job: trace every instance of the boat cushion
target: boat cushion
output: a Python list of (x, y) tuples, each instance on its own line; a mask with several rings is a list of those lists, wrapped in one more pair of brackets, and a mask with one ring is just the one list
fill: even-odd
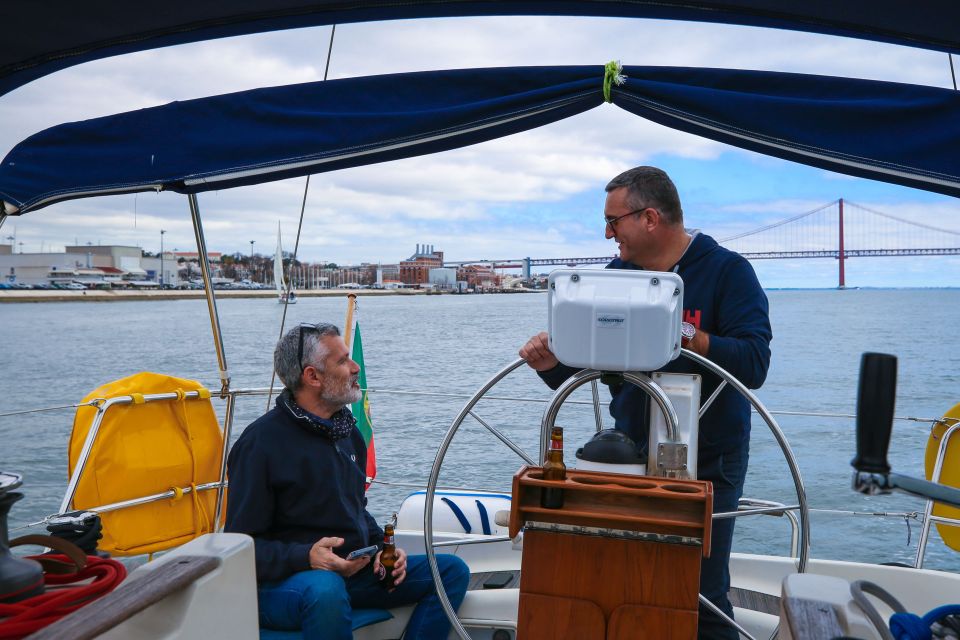
[[(353, 609), (352, 616), (353, 621), (352, 628), (354, 630), (388, 620), (392, 619), (393, 615), (389, 611), (382, 609)], [(260, 628), (260, 640), (299, 640), (303, 637), (301, 631), (284, 631)]]

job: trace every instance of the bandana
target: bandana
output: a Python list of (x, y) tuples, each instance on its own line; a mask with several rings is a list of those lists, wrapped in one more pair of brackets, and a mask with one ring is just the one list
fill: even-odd
[(289, 391), (285, 389), (278, 398), (277, 403), (295, 417), (300, 425), (312, 432), (321, 435), (334, 442), (348, 437), (356, 426), (356, 421), (352, 413), (345, 408), (341, 409), (329, 419), (322, 418), (300, 407), (294, 400)]

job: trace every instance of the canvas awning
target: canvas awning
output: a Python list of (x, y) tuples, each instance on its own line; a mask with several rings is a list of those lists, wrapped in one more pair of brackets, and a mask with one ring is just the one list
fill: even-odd
[[(192, 100), (49, 128), (18, 144), (0, 164), (0, 196), (8, 213), (24, 213), (59, 201), (98, 195), (154, 190), (194, 193), (252, 184), (453, 149), (548, 124), (604, 104), (604, 67), (576, 66), (452, 70), (375, 76), (268, 88)], [(956, 196), (960, 194), (960, 93), (943, 89), (866, 80), (758, 71), (657, 67), (625, 67), (626, 83), (611, 88), (610, 101), (624, 110), (670, 127), (758, 152), (830, 170)]]
[(8, 0), (0, 4), (0, 20), (4, 34), (0, 39), (0, 95), (60, 69), (93, 60), (178, 44), (276, 30), (357, 22), (436, 17), (537, 15), (649, 18), (723, 23), (787, 29), (860, 38), (943, 51), (960, 53), (960, 5), (954, 0), (924, 0), (921, 4), (894, 0), (523, 0), (427, 0), (343, 2), (339, 0), (232, 0), (228, 3), (210, 0), (89, 0), (81, 3), (74, 0)]

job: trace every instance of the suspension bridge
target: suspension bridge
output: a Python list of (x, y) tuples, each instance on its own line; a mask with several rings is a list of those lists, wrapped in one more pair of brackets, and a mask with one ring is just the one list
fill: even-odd
[[(838, 260), (838, 287), (845, 287), (845, 261), (850, 258), (960, 255), (960, 230), (947, 229), (910, 219), (908, 215), (896, 215), (840, 199), (806, 212), (727, 237), (717, 239), (719, 243), (751, 260), (829, 258)], [(447, 266), (483, 264), (498, 268), (519, 268), (527, 278), (532, 266), (575, 266), (608, 263), (614, 256), (591, 257), (530, 258), (447, 262)]]

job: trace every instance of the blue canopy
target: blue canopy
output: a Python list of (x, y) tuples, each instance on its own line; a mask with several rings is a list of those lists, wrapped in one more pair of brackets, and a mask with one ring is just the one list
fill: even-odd
[(187, 0), (5, 0), (0, 3), (0, 25), (4, 25), (0, 43), (0, 96), (36, 78), (79, 63), (121, 54), (196, 41), (291, 28), (356, 22), (452, 16), (568, 15), (685, 20), (760, 26), (854, 37), (956, 53), (960, 52), (960, 4), (954, 0), (925, 0), (911, 3), (900, 0), (441, 0), (365, 0), (359, 3), (336, 0)]
[[(182, 102), (49, 128), (18, 144), (0, 164), (0, 194), (8, 213), (24, 213), (59, 201), (97, 195), (152, 190), (197, 193), (437, 152), (538, 127), (602, 105), (604, 68), (600, 66), (504, 68), (407, 73), (267, 88)], [(766, 154), (835, 171), (960, 196), (960, 92), (920, 86), (808, 75), (717, 69), (626, 67), (626, 83), (612, 88), (612, 102), (625, 110), (670, 127)]]

